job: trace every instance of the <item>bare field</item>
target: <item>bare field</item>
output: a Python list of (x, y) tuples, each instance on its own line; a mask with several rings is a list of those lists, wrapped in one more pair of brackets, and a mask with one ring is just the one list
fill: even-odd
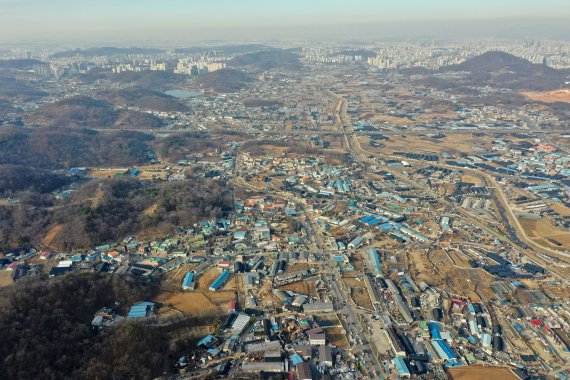
[(280, 287), (280, 289), (294, 292), (310, 296), (316, 296), (317, 293), (315, 285), (317, 278), (306, 281), (299, 281), (289, 284)]
[[(545, 218), (538, 220), (533, 220), (524, 218), (520, 218), (519, 221), (521, 225), (530, 239), (536, 241), (537, 243), (558, 249), (570, 249), (570, 233), (562, 230), (553, 225), (549, 219)], [(562, 245), (558, 246), (545, 238), (549, 238), (555, 240)]]
[(348, 342), (346, 338), (345, 334), (342, 333), (343, 329), (343, 328), (339, 327), (335, 327), (335, 328), (326, 329), (326, 336), (329, 342), (334, 345), (338, 347), (343, 348), (348, 347)]
[(453, 250), (449, 250), (448, 253), (455, 265), (464, 268), (469, 268), (471, 267), (468, 261), (470, 259), (463, 254), (457, 251)]
[(464, 174), (462, 177), (462, 182), (472, 183), (478, 186), (483, 185), (483, 180), (479, 177), (472, 175), (468, 174)]
[(11, 271), (3, 270), (1, 271), (0, 272), (0, 288), (3, 287), (5, 287), (13, 284), (12, 273)]
[(223, 272), (221, 270), (215, 267), (212, 267), (206, 271), (198, 278), (197, 283), (196, 289), (199, 290), (208, 290), (213, 281)]
[(227, 314), (227, 303), (231, 300), (236, 300), (235, 292), (221, 292), (199, 293), (176, 293), (168, 294), (164, 298), (164, 294), (156, 298), (156, 302), (161, 302), (181, 312), (187, 316), (201, 317), (210, 316), (215, 316)]
[(460, 293), (460, 295), (469, 296), (471, 292), (475, 292), (482, 300), (488, 300), (494, 297), (494, 293), (490, 287), (493, 277), (481, 269), (464, 269), (456, 268), (447, 274), (446, 282), (448, 286), (448, 291)]
[(551, 91), (543, 92), (522, 92), (521, 94), (528, 99), (541, 102), (550, 103), (570, 103), (570, 89), (560, 89)]
[(518, 380), (518, 379), (509, 368), (503, 367), (474, 366), (473, 366), (463, 366), (459, 367), (448, 368), (447, 371), (452, 380), (487, 380), (491, 379), (512, 380)]
[(383, 148), (376, 148), (369, 146), (370, 138), (366, 136), (358, 137), (363, 149), (369, 151), (379, 151), (383, 153), (390, 153), (396, 150), (430, 153), (441, 153), (446, 151), (457, 156), (459, 152), (470, 153), (474, 153), (473, 146), (484, 146), (490, 144), (493, 139), (492, 137), (475, 137), (471, 135), (463, 134), (452, 134), (440, 139), (435, 139), (424, 136), (415, 135), (397, 136), (390, 136), (389, 140), (381, 142), (386, 146)]
[(551, 205), (550, 208), (559, 214), (563, 216), (570, 216), (570, 208), (567, 207), (559, 203), (555, 203)]

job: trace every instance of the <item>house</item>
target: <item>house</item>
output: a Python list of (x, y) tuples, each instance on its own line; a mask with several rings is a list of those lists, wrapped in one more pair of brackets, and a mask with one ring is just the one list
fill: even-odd
[(321, 328), (317, 328), (309, 330), (305, 333), (307, 333), (309, 339), (309, 343), (316, 346), (323, 345), (327, 344), (326, 343), (326, 336), (324, 332)]

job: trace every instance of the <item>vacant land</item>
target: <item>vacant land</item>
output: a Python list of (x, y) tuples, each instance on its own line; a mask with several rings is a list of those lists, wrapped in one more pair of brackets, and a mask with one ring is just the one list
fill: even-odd
[(341, 333), (343, 332), (343, 328), (339, 327), (335, 327), (335, 328), (326, 329), (326, 336), (328, 341), (332, 344), (338, 347), (343, 348), (347, 347), (348, 346), (348, 342), (346, 338), (345, 334)]
[[(530, 239), (540, 244), (559, 249), (570, 249), (570, 233), (569, 233), (558, 228), (551, 223), (550, 219), (546, 218), (536, 220), (521, 218), (519, 220), (521, 225)], [(552, 240), (559, 242), (560, 246), (556, 245)]]
[(3, 271), (0, 271), (0, 287), (5, 287), (10, 285), (13, 284), (12, 273), (12, 271), (5, 270), (1, 270)]
[(548, 103), (570, 103), (570, 89), (561, 89), (557, 90), (543, 92), (523, 92), (522, 95), (528, 99)]
[(518, 379), (509, 368), (501, 367), (470, 366), (464, 366), (451, 368), (447, 370), (452, 380), (486, 380), (491, 379), (512, 380), (516, 380)]
[(229, 291), (231, 292), (191, 293), (180, 293), (164, 294), (156, 298), (156, 302), (160, 302), (177, 310), (187, 316), (200, 317), (214, 316), (227, 314), (227, 303), (232, 300), (236, 299), (235, 292)]

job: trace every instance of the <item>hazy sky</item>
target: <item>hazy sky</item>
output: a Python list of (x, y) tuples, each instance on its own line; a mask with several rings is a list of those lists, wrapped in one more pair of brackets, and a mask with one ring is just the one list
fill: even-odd
[(0, 37), (3, 41), (26, 39), (32, 39), (101, 37), (121, 34), (146, 38), (173, 33), (193, 32), (204, 36), (213, 35), (220, 38), (231, 31), (246, 31), (253, 36), (258, 32), (260, 37), (271, 37), (266, 32), (272, 29), (281, 30), (280, 35), (287, 34), (286, 28), (307, 27), (317, 30), (319, 26), (342, 25), (353, 25), (361, 23), (375, 23), (379, 24), (400, 21), (411, 23), (439, 20), (480, 19), (547, 19), (570, 20), (570, 0), (318, 0), (0, 0)]

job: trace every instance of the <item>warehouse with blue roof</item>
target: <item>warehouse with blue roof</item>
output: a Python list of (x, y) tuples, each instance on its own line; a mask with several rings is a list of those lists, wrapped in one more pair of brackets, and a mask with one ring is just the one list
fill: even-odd
[(187, 290), (192, 289), (194, 284), (195, 272), (191, 271), (185, 275), (182, 285), (183, 290)]
[(409, 371), (408, 367), (403, 359), (399, 357), (395, 357), (392, 361), (392, 362), (396, 368), (398, 373), (398, 376), (405, 378), (409, 378), (411, 375), (410, 371)]
[(373, 274), (378, 277), (383, 276), (383, 272), (381, 268), (382, 264), (382, 262), (380, 258), (379, 253), (376, 248), (369, 248), (367, 249), (370, 260), (372, 267)]
[(230, 275), (230, 271), (228, 270), (224, 270), (216, 280), (210, 285), (209, 290), (212, 291), (216, 291), (220, 289), (227, 281)]
[(151, 302), (141, 302), (132, 306), (127, 316), (127, 318), (133, 319), (136, 318), (146, 318), (152, 316), (155, 307), (155, 303)]

